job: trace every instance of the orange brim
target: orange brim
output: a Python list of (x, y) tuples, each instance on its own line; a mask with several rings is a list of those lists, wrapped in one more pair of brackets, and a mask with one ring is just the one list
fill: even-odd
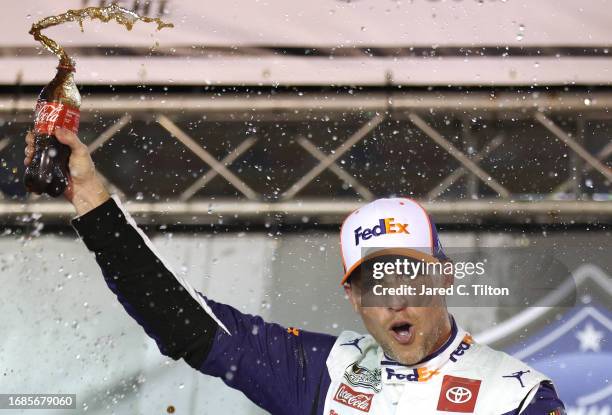
[(441, 261), (438, 258), (420, 251), (408, 248), (387, 248), (370, 254), (363, 258), (362, 258), (350, 267), (344, 275), (341, 282), (341, 286), (346, 283), (352, 272), (365, 262), (376, 257), (388, 255), (395, 255), (402, 256), (430, 263), (436, 263)]

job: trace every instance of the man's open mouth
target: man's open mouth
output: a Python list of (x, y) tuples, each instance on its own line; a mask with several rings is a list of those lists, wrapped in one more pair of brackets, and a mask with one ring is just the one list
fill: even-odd
[(397, 342), (403, 345), (407, 345), (411, 343), (414, 337), (414, 327), (410, 323), (405, 321), (401, 321), (393, 324), (391, 327), (392, 338), (393, 336)]

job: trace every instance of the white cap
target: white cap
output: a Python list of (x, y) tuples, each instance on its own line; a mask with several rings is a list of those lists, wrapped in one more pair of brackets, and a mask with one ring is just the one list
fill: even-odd
[(369, 248), (367, 259), (379, 255), (396, 254), (430, 262), (436, 262), (446, 258), (439, 240), (435, 226), (424, 208), (416, 202), (407, 198), (389, 198), (376, 200), (354, 211), (346, 218), (341, 227), (340, 236), (342, 259), (345, 273), (341, 283), (345, 283), (353, 271), (364, 261), (362, 248)]

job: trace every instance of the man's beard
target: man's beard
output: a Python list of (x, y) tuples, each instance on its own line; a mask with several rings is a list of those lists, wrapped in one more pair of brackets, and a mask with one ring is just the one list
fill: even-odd
[(402, 364), (411, 366), (417, 364), (425, 358), (430, 354), (434, 352), (432, 349), (436, 341), (435, 336), (432, 335), (426, 338), (419, 349), (417, 349), (418, 345), (413, 345), (414, 349), (412, 350), (413, 354), (416, 354), (415, 358), (411, 359), (411, 361), (404, 361), (394, 352), (389, 344), (381, 344), (381, 348), (382, 348), (385, 355)]
[(417, 363), (422, 359), (417, 359), (414, 361), (403, 361), (392, 349), (389, 345), (381, 345), (382, 349), (386, 356), (401, 364), (406, 365), (413, 365)]

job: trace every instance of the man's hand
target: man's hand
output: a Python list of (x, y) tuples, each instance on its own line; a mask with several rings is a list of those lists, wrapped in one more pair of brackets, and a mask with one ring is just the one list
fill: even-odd
[[(95, 167), (87, 148), (72, 131), (61, 128), (55, 128), (54, 133), (59, 142), (70, 147), (71, 153), (69, 160), (69, 170), (70, 174), (68, 186), (64, 195), (74, 206), (78, 215), (82, 215), (86, 213), (105, 202), (110, 196), (102, 182), (96, 173)], [(29, 132), (26, 137), (26, 145), (24, 165), (29, 165), (32, 160), (34, 153), (34, 136), (33, 132)]]

